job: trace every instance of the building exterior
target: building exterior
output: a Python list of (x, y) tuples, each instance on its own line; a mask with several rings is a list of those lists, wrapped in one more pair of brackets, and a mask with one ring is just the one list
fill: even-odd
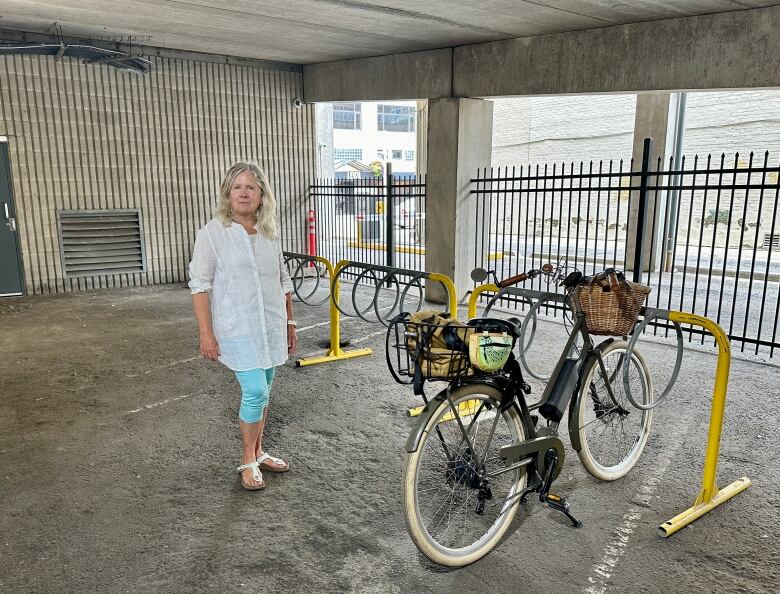
[[(623, 159), (625, 172), (629, 168), (635, 131), (636, 94), (563, 96), (494, 99), (494, 116), (492, 166), (498, 169), (557, 165), (558, 169), (585, 161), (585, 171), (592, 161), (596, 170), (601, 162), (606, 172), (611, 160), (615, 171)], [(753, 166), (761, 166), (768, 152), (768, 166), (776, 168), (780, 162), (780, 91), (761, 90), (757, 91), (702, 92), (687, 94), (680, 166), (687, 170), (706, 168), (709, 157), (711, 169), (719, 167), (722, 155), (724, 168), (746, 169), (752, 161)], [(775, 205), (777, 198), (769, 192), (738, 192), (733, 203), (716, 204), (716, 192), (699, 189), (693, 192), (683, 192), (680, 197), (680, 212), (690, 218), (690, 225), (680, 225), (677, 242), (682, 245), (709, 245), (766, 249), (780, 240), (780, 213)], [(616, 190), (612, 211), (605, 213), (603, 223), (610, 218), (615, 221), (618, 200), (626, 201), (629, 193)], [(770, 184), (778, 182), (778, 171), (768, 171), (764, 180)], [(734, 183), (743, 184), (748, 181), (744, 175), (737, 175)], [(721, 222), (714, 238), (711, 230), (716, 219)], [(672, 155), (668, 151), (664, 161), (667, 169)], [(729, 210), (733, 211), (730, 227), (723, 223), (729, 219)], [(730, 184), (731, 177), (727, 174), (720, 180)], [(717, 176), (710, 176), (712, 185), (718, 182)], [(705, 176), (700, 175), (701, 186)]]
[[(493, 156), (491, 165), (498, 167), (528, 164), (630, 159), (634, 132), (636, 98), (634, 94), (494, 98)], [(758, 153), (770, 150), (770, 160), (780, 160), (780, 91), (763, 90), (757, 91), (704, 92), (687, 93), (683, 154), (690, 159), (693, 155), (722, 154), (733, 157), (736, 152), (746, 159), (751, 151)]]
[[(336, 169), (336, 177), (357, 177), (356, 172), (341, 171), (344, 164), (353, 161), (358, 161), (367, 165), (377, 161), (383, 164), (390, 163), (394, 174), (413, 174), (416, 170), (417, 107), (415, 101), (388, 101), (386, 102), (366, 102), (336, 103), (332, 104), (333, 129), (333, 158)], [(360, 176), (372, 175), (370, 171)]]

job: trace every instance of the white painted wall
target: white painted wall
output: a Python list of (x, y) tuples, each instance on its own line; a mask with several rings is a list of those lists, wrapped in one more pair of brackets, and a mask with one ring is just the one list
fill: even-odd
[[(619, 95), (555, 96), (494, 99), (493, 165), (500, 167), (525, 164), (617, 159), (630, 159), (635, 111), (635, 94)], [(770, 161), (780, 159), (780, 91), (697, 92), (688, 94), (685, 137), (683, 153), (690, 160), (694, 154), (719, 156), (722, 151), (733, 157), (738, 152), (747, 159), (750, 151), (770, 151)]]
[[(603, 159), (605, 171), (610, 159), (616, 164), (624, 158), (626, 170), (631, 159), (636, 95), (620, 95), (556, 96), (494, 99), (493, 167), (512, 167), (561, 164), (584, 161), (586, 171), (592, 159), (595, 171)], [(765, 152), (769, 152), (769, 166), (777, 167), (780, 162), (780, 91), (759, 91), (701, 92), (688, 93), (683, 151), (686, 171), (693, 168), (693, 159), (698, 155), (698, 170), (706, 165), (708, 155), (712, 155), (712, 168), (719, 167), (721, 154), (725, 154), (725, 168), (746, 168), (754, 151), (753, 166), (762, 166)], [(775, 195), (771, 192), (750, 191), (745, 201), (745, 192), (735, 192), (733, 204), (725, 198), (719, 209), (732, 210), (734, 228), (729, 239), (729, 245), (763, 245), (765, 233), (780, 231), (780, 212), (775, 213)], [(680, 225), (678, 242), (709, 244), (711, 232), (705, 221), (715, 205), (715, 192), (710, 191), (704, 206), (704, 192), (697, 190), (693, 196), (684, 191), (680, 198), (682, 218), (691, 221), (691, 225)], [(749, 225), (759, 224), (759, 232), (750, 229), (742, 239), (737, 222), (743, 215)], [(766, 182), (777, 183), (778, 172), (768, 172)], [(736, 183), (746, 183), (745, 174), (739, 174)], [(727, 174), (723, 183), (731, 183), (731, 177)], [(684, 183), (692, 183), (689, 175)], [(753, 183), (762, 181), (754, 178)]]

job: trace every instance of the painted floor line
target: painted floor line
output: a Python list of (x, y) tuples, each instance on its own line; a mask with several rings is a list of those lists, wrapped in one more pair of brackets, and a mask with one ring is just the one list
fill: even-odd
[(656, 467), (659, 471), (644, 481), (634, 494), (631, 502), (632, 504), (622, 516), (622, 521), (612, 530), (613, 538), (606, 546), (600, 559), (593, 564), (588, 580), (588, 585), (583, 590), (588, 594), (605, 594), (611, 577), (614, 572), (619, 560), (624, 554), (628, 547), (630, 539), (643, 515), (645, 510), (650, 507), (652, 499), (662, 478), (679, 448), (679, 445), (673, 452), (660, 456)]
[(125, 414), (132, 414), (144, 411), (160, 406), (173, 402), (181, 400), (200, 393), (199, 391), (198, 393), (188, 394), (183, 395), (168, 399), (158, 402), (142, 406), (142, 407), (125, 412)]
[(128, 374), (125, 376), (128, 378), (133, 378), (148, 374), (158, 370), (173, 367), (185, 363), (191, 362), (202, 358), (201, 355), (198, 355), (193, 357), (178, 361), (176, 361), (162, 365), (151, 368), (147, 370), (142, 373)]
[(386, 334), (387, 330), (383, 328), (384, 329), (369, 334), (365, 336), (360, 338), (354, 339), (350, 342), (354, 343), (358, 343), (363, 342), (372, 338), (379, 335), (383, 335)]
[(315, 328), (325, 326), (330, 324), (330, 321), (326, 321), (324, 322), (302, 327), (298, 329), (297, 330), (298, 333), (309, 330)]

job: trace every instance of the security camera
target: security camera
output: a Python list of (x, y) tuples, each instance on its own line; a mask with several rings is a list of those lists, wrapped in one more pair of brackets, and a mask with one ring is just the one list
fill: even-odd
[(302, 108), (303, 104), (303, 102), (300, 98), (297, 98), (293, 99), (292, 104), (294, 108), (298, 109)]

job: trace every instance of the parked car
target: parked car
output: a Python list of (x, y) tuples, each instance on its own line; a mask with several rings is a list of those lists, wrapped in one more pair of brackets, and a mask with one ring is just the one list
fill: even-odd
[(415, 225), (416, 215), (415, 197), (409, 197), (400, 201), (393, 206), (393, 218), (395, 226), (405, 229), (413, 229)]

